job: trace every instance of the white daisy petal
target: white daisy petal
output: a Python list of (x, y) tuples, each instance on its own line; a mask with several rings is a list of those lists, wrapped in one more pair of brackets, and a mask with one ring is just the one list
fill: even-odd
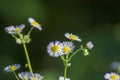
[(65, 33), (65, 37), (71, 40), (81, 42), (82, 41), (78, 36), (71, 33)]
[(62, 47), (63, 47), (60, 41), (56, 41), (54, 42), (50, 42), (47, 47), (47, 52), (48, 52), (50, 56), (55, 57), (60, 57), (58, 56), (62, 55)]
[(34, 19), (30, 17), (29, 19), (28, 17), (28, 22), (34, 27), (40, 30), (42, 30), (42, 26)]
[(105, 79), (110, 80), (119, 80), (120, 79), (120, 75), (113, 72), (109, 73), (106, 73), (104, 76)]

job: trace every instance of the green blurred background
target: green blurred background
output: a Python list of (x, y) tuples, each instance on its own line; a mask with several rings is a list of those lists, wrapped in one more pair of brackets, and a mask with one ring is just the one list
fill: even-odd
[[(58, 40), (62, 41), (67, 40), (69, 40), (64, 37), (64, 33), (68, 32), (71, 33), (78, 34), (83, 41), (83, 45), (84, 44), (89, 41), (93, 42), (95, 47), (91, 50), (90, 51), (90, 55), (86, 57), (82, 55), (84, 54), (78, 53), (78, 54), (74, 56), (73, 60), (71, 61), (72, 65), (69, 69), (68, 74), (67, 76), (73, 80), (104, 80), (104, 73), (113, 71), (110, 68), (110, 63), (115, 60), (120, 61), (120, 57), (119, 59), (120, 53), (120, 17), (120, 1), (118, 0), (84, 0), (0, 0), (0, 80), (15, 80), (13, 75), (9, 73), (5, 73), (4, 71), (4, 67), (8, 65), (18, 63), (22, 65), (21, 69), (16, 72), (26, 71), (27, 70), (23, 67), (26, 62), (26, 60), (24, 54), (23, 47), (20, 45), (16, 44), (14, 39), (4, 31), (5, 26), (24, 24), (29, 28), (30, 26), (27, 20), (30, 16), (31, 17), (35, 18), (38, 22), (40, 22), (43, 28), (43, 31), (41, 31), (34, 29), (31, 36), (32, 37), (32, 41), (31, 43), (27, 45), (30, 57), (34, 72), (37, 72), (46, 77), (47, 80), (58, 80), (58, 77), (63, 75), (63, 70), (62, 61), (58, 58), (54, 58), (49, 56), (46, 48), (49, 42), (52, 41)], [(79, 44), (76, 43), (76, 49)]]

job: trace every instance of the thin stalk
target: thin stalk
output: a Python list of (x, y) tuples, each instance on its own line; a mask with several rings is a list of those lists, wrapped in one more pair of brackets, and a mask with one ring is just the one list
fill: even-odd
[(30, 72), (33, 76), (33, 72), (31, 64), (28, 53), (26, 46), (26, 44), (24, 42), (23, 45), (26, 57), (28, 65), (28, 67), (30, 71)]
[(30, 34), (34, 28), (35, 27), (31, 27), (31, 28), (27, 34), (27, 35), (31, 35)]
[(19, 80), (19, 79), (15, 72), (13, 72), (14, 75), (17, 80)]
[(73, 56), (81, 50), (81, 48), (77, 50), (70, 56), (71, 57), (67, 60), (70, 61)]
[(64, 80), (66, 80), (67, 70), (67, 61), (64, 66)]

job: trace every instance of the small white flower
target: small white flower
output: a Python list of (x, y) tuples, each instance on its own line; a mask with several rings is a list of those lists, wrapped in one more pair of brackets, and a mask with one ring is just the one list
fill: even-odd
[(9, 26), (5, 28), (5, 31), (10, 34), (15, 34), (19, 33), (24, 29), (25, 25), (23, 24), (20, 25), (15, 27), (13, 26)]
[(18, 77), (23, 80), (29, 80), (30, 76), (31, 76), (30, 72), (22, 72), (18, 74)]
[(8, 72), (12, 72), (20, 68), (20, 64), (13, 64), (15, 65), (10, 65), (4, 68), (4, 71)]
[[(60, 75), (59, 80), (64, 80), (64, 77), (62, 75), (61, 77)], [(68, 78), (67, 78), (65, 80), (72, 80)]]
[(92, 42), (90, 40), (86, 45), (88, 49), (92, 49), (94, 46)]
[(34, 19), (30, 17), (29, 19), (28, 17), (28, 22), (34, 27), (40, 30), (42, 30), (42, 28), (40, 24), (36, 21), (34, 20), (36, 19)]
[(10, 34), (15, 34), (15, 27), (13, 26), (9, 26), (5, 28), (5, 31)]
[(65, 37), (71, 40), (81, 42), (82, 41), (78, 36), (71, 33), (65, 33)]
[(50, 56), (54, 57), (58, 57), (63, 54), (62, 51), (63, 46), (61, 42), (60, 41), (56, 41), (54, 42), (50, 42), (47, 47), (47, 52), (48, 52)]
[(74, 46), (72, 42), (65, 42), (61, 43), (63, 44), (62, 52), (65, 54), (69, 54), (70, 53), (73, 51), (75, 46)]
[(105, 79), (110, 80), (119, 80), (120, 79), (120, 75), (113, 72), (109, 73), (106, 73), (104, 77)]
[(32, 75), (34, 76), (30, 76), (29, 80), (42, 80), (43, 78), (40, 74), (36, 73), (34, 74)]

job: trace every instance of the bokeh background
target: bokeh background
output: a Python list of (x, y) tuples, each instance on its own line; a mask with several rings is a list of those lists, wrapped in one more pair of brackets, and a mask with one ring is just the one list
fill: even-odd
[[(8, 34), (3, 30), (7, 26), (14, 25), (25, 24), (28, 30), (30, 26), (28, 22), (28, 18), (31, 17), (35, 18), (38, 22), (40, 22), (43, 28), (43, 32), (36, 29), (34, 29), (31, 35), (32, 39), (31, 43), (27, 45), (30, 57), (34, 72), (37, 72), (44, 76), (48, 80), (58, 80), (58, 77), (63, 75), (63, 68), (62, 61), (58, 58), (54, 58), (49, 56), (46, 48), (49, 42), (52, 41), (58, 40), (62, 41), (67, 40), (69, 40), (64, 37), (64, 33), (69, 32), (69, 33), (73, 33), (80, 36), (80, 37), (83, 41), (82, 44), (84, 44), (89, 41), (93, 42), (95, 47), (91, 50), (90, 51), (90, 55), (85, 57), (82, 53), (78, 53), (71, 61), (72, 65), (69, 69), (68, 74), (67, 76), (73, 80), (104, 80), (104, 75), (106, 72), (110, 72), (114, 71), (110, 69), (110, 66), (111, 62), (116, 61), (120, 61), (120, 4), (119, 6), (120, 1), (118, 0), (0, 0), (0, 80), (15, 80), (14, 76), (10, 73), (5, 73), (4, 71), (4, 67), (8, 65), (17, 63), (22, 65), (20, 70), (16, 72), (26, 71), (26, 69), (23, 65), (27, 62), (26, 61), (24, 54), (23, 47), (20, 45), (16, 44), (14, 39)], [(75, 43), (77, 48), (81, 43)]]

